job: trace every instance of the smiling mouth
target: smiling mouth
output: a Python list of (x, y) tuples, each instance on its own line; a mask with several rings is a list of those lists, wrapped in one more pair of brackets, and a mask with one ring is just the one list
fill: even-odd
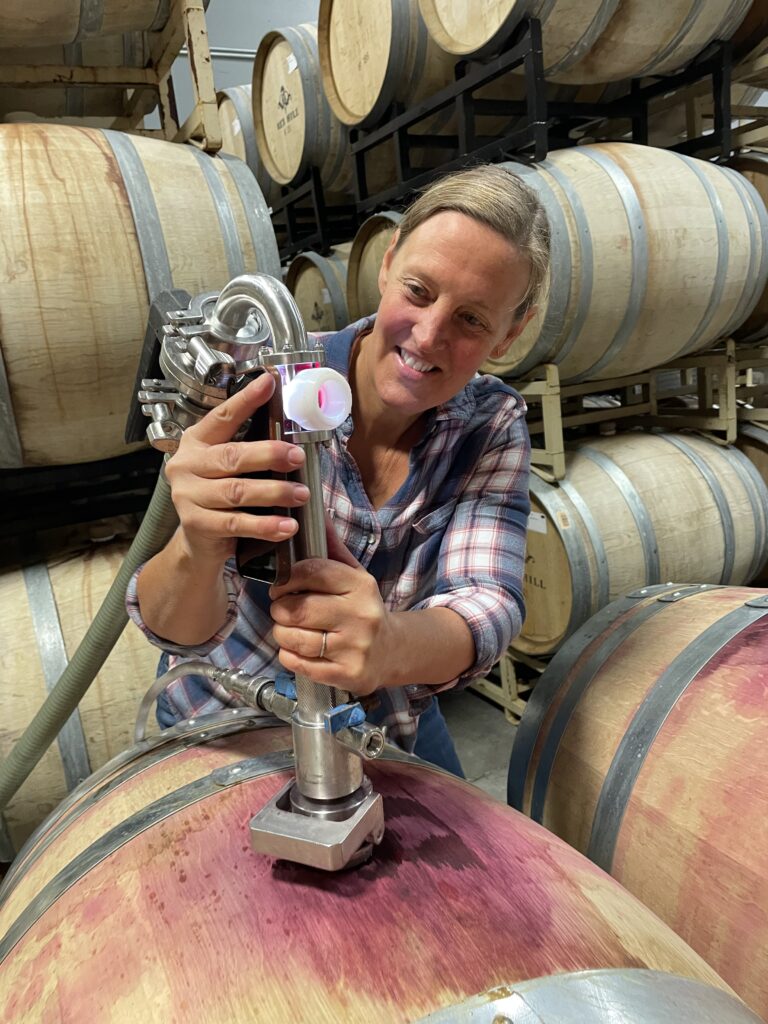
[(397, 352), (403, 364), (409, 368), (425, 374), (432, 372), (436, 372), (438, 368), (417, 358), (410, 353), (398, 347)]

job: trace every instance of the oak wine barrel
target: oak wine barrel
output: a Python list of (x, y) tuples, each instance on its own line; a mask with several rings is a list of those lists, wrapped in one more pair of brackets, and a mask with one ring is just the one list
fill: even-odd
[(318, 20), (318, 46), (324, 91), (335, 114), (344, 124), (370, 127), (378, 123), (395, 101), (407, 108), (430, 96), (454, 80), (455, 57), (438, 47), (430, 37), (420, 13), (417, 0), (368, 0), (364, 5), (352, 0), (320, 0)]
[(635, 591), (602, 610), (565, 644), (536, 683), (517, 731), (509, 771), (509, 801), (588, 856), (643, 901), (708, 961), (757, 1013), (768, 1014), (765, 965), (768, 960), (768, 818), (764, 812), (768, 796), (768, 718), (764, 710), (768, 673), (768, 591), (752, 588), (669, 584)]
[[(577, 83), (604, 82), (674, 73), (688, 64), (716, 40), (727, 40), (736, 32), (752, 4), (752, 0), (734, 0), (725, 4), (720, 0), (621, 0), (608, 24), (602, 29), (596, 42), (576, 64), (551, 76), (557, 80)], [(564, 10), (569, 7), (568, 0), (560, 0), (560, 5)]]
[[(0, 573), (0, 603), (5, 611), (0, 620), (0, 644), (4, 653), (4, 713), (0, 734), (0, 758), (6, 757), (59, 678), (99, 608), (130, 546), (125, 541), (94, 546), (82, 553), (49, 557), (49, 561)], [(159, 654), (135, 628), (124, 632), (74, 714), (2, 815), (14, 850), (18, 848), (71, 789), (132, 743), (133, 724), (140, 699), (155, 677)]]
[(97, 0), (39, 0), (32, 4), (26, 0), (4, 0), (0, 14), (0, 37), (5, 47), (14, 48), (76, 44), (95, 36), (106, 36), (135, 31), (161, 31), (168, 20), (171, 7), (169, 0)]
[(544, 363), (557, 362), (561, 380), (571, 382), (630, 375), (704, 348), (733, 331), (748, 318), (768, 280), (768, 211), (753, 186), (733, 170), (666, 150), (625, 143), (604, 143), (558, 150), (536, 165), (507, 165), (538, 193), (551, 222), (553, 242), (549, 284), (539, 311), (502, 359), (486, 361), (486, 372), (517, 377)]
[(250, 83), (222, 89), (217, 94), (218, 107), (223, 141), (221, 152), (230, 154), (245, 162), (256, 178), (267, 204), (271, 205), (280, 198), (280, 189), (278, 184), (272, 180), (261, 161), (257, 147), (253, 122), (252, 99), (252, 87)]
[(768, 7), (758, 0), (752, 4), (748, 13), (735, 33), (732, 39), (734, 61), (750, 61), (765, 53), (768, 48)]
[(344, 243), (333, 248), (327, 257), (314, 252), (301, 253), (290, 264), (285, 283), (295, 299), (308, 331), (332, 331), (341, 329), (350, 322), (346, 299), (347, 269), (352, 243)]
[(300, 181), (310, 166), (317, 166), (326, 192), (344, 194), (352, 189), (352, 160), (349, 145), (349, 130), (332, 111), (323, 92), (318, 55), (317, 25), (312, 22), (268, 32), (261, 41), (254, 60), (252, 94), (256, 141), (261, 161), (270, 177), (283, 186)]
[(608, 437), (578, 441), (566, 455), (566, 476), (554, 486), (534, 475), (531, 479), (531, 515), (528, 526), (524, 592), (527, 613), (522, 632), (513, 642), (512, 650), (537, 657), (551, 654), (595, 613), (629, 590), (681, 578), (691, 583), (746, 584), (755, 578), (768, 559), (768, 487), (748, 458), (735, 447), (721, 446), (693, 435), (631, 431)]
[[(192, 295), (217, 289), (244, 271), (261, 270), (279, 278), (279, 261), (274, 233), (261, 192), (249, 168), (233, 157), (211, 158), (195, 148), (112, 131), (37, 123), (0, 126), (0, 214), (3, 224), (4, 272), (0, 277), (0, 333), (4, 373), (0, 375), (0, 467), (70, 464), (109, 457), (126, 452), (123, 436), (151, 299), (162, 291), (179, 287)], [(190, 197), (194, 197), (194, 215), (190, 215)]]
[[(764, 204), (768, 205), (768, 152), (751, 151), (738, 154), (730, 161), (730, 165), (755, 187)], [(737, 340), (754, 341), (768, 339), (768, 285), (763, 290), (756, 305), (750, 315), (735, 333)]]
[(542, 23), (544, 69), (548, 79), (572, 66), (595, 44), (619, 6), (620, 0), (590, 0), (576, 5), (557, 0), (553, 3), (536, 0), (533, 4), (519, 0), (483, 0), (478, 4), (457, 4), (449, 0), (419, 0), (420, 10), (430, 35), (441, 48), (458, 56), (481, 58), (498, 54), (509, 44), (512, 34), (526, 17), (537, 17)]
[(458, 56), (488, 57), (498, 53), (508, 44), (513, 32), (527, 16), (538, 18), (542, 24), (544, 72), (549, 80), (584, 84), (602, 83), (674, 71), (691, 61), (714, 40), (726, 39), (735, 32), (750, 6), (751, 0), (724, 5), (721, 0), (584, 0), (576, 5), (570, 0), (484, 0), (471, 4), (458, 4), (451, 0), (419, 0), (421, 12), (431, 36), (440, 47)]
[[(0, 88), (0, 120), (19, 121), (21, 113), (46, 119), (55, 118), (89, 119), (103, 117), (116, 118), (124, 113), (126, 90), (111, 86), (87, 87), (83, 86), (29, 87), (2, 84)], [(70, 46), (35, 47), (23, 50), (0, 49), (0, 66), (23, 64), (28, 65), (61, 65), (69, 67), (94, 66), (141, 68), (145, 66), (149, 53), (145, 38), (141, 33), (134, 32), (118, 36), (103, 36)], [(141, 100), (141, 109), (146, 115), (154, 109), (157, 103), (156, 93), (145, 91)]]
[[(291, 776), (291, 751), (271, 750), (284, 730), (233, 711), (228, 723), (218, 714), (178, 726), (123, 755), (85, 783), (43, 827), (12, 868), (0, 894), (0, 1013), (7, 1024), (100, 1019), (107, 1005), (111, 1021), (184, 1021), (223, 1024), (288, 1021), (324, 1024), (358, 1021), (412, 1022), (493, 989), (525, 983), (527, 989), (558, 985), (564, 974), (599, 991), (613, 979), (626, 992), (646, 980), (684, 988), (693, 1020), (722, 1024), (756, 1020), (709, 967), (651, 913), (588, 860), (537, 825), (463, 781), (401, 755), (386, 756), (369, 768), (374, 787), (384, 798), (386, 833), (369, 864), (335, 875), (258, 855), (250, 848), (248, 820)], [(629, 1017), (655, 1024), (668, 1017)]]
[(379, 211), (365, 220), (356, 233), (349, 256), (347, 280), (347, 302), (350, 319), (353, 321), (376, 312), (380, 299), (378, 277), (383, 257), (402, 216), (394, 211)]
[[(768, 488), (768, 424), (764, 421), (740, 421), (738, 434), (735, 445), (751, 462)], [(753, 582), (760, 586), (768, 586), (768, 561), (756, 576)]]

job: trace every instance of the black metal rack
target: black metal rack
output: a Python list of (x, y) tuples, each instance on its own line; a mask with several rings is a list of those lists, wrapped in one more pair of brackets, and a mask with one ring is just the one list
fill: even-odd
[[(647, 145), (649, 106), (654, 99), (710, 77), (713, 86), (714, 131), (669, 147), (683, 153), (725, 160), (731, 155), (731, 44), (725, 41), (712, 44), (683, 71), (669, 76), (627, 81), (625, 94), (608, 101), (548, 100), (552, 84), (544, 77), (541, 26), (535, 18), (522, 24), (509, 49), (487, 62), (462, 62), (457, 65), (457, 81), (407, 111), (391, 108), (387, 122), (368, 132), (357, 129), (352, 132), (357, 209), (362, 213), (398, 202), (442, 173), (474, 163), (510, 159), (528, 162), (543, 161), (549, 151), (579, 144), (579, 131), (594, 123), (628, 122), (629, 131), (622, 131), (620, 139)], [(366, 161), (375, 158), (377, 147), (394, 142), (398, 181), (373, 195), (367, 188)], [(485, 99), (476, 94), (520, 66), (524, 71), (525, 99)], [(449, 112), (456, 129), (452, 134), (431, 135), (419, 133), (413, 129), (441, 112)], [(478, 119), (485, 116), (508, 117), (511, 130), (496, 137), (481, 136), (477, 129)], [(435, 150), (434, 166), (427, 170), (413, 168), (410, 157), (412, 148)]]
[(318, 169), (311, 166), (306, 180), (293, 189), (282, 188), (283, 197), (272, 207), (272, 221), (276, 236), (281, 260), (287, 259), (300, 252), (311, 249), (323, 255), (327, 254), (333, 245), (347, 241), (356, 233), (359, 223), (357, 209), (353, 202), (339, 204), (329, 203), (326, 199)]
[[(354, 163), (354, 201), (340, 205), (327, 204), (317, 168), (311, 168), (305, 181), (296, 188), (282, 190), (283, 198), (273, 208), (273, 221), (282, 260), (309, 248), (326, 254), (333, 245), (352, 238), (363, 219), (376, 209), (404, 205), (411, 194), (442, 174), (474, 163), (507, 160), (534, 162), (544, 160), (550, 151), (577, 145), (587, 133), (607, 125), (618, 126), (616, 139), (647, 145), (649, 136), (649, 107), (653, 100), (709, 78), (713, 92), (714, 131), (668, 147), (679, 152), (725, 162), (732, 154), (731, 109), (732, 50), (730, 42), (715, 42), (679, 73), (617, 83), (615, 88), (625, 91), (615, 99), (594, 101), (550, 99), (554, 85), (545, 78), (541, 26), (537, 19), (529, 19), (521, 24), (502, 53), (486, 61), (462, 61), (457, 64), (455, 82), (407, 110), (395, 104), (386, 112), (384, 123), (369, 131), (351, 129), (351, 147)], [(374, 194), (369, 191), (367, 170), (384, 146), (395, 148), (395, 181)], [(488, 98), (479, 92), (516, 69), (522, 69), (524, 98)], [(504, 118), (508, 131), (492, 136), (479, 132), (483, 117)], [(452, 124), (450, 133), (425, 132), (425, 123), (437, 117)], [(428, 155), (427, 166), (415, 167), (412, 157), (415, 150)], [(601, 131), (601, 140), (614, 137)]]
[(732, 155), (731, 109), (732, 51), (730, 41), (712, 44), (682, 71), (669, 76), (659, 76), (646, 80), (631, 80), (629, 91), (624, 95), (610, 101), (593, 103), (550, 101), (547, 105), (549, 149), (556, 149), (574, 145), (579, 141), (571, 135), (574, 125), (585, 120), (594, 122), (627, 121), (630, 127), (629, 141), (647, 146), (649, 139), (649, 106), (655, 98), (677, 92), (708, 77), (711, 81), (714, 122), (713, 132), (692, 138), (665, 148), (689, 155), (725, 161)]
[(0, 524), (4, 536), (21, 538), (45, 530), (133, 513), (143, 513), (148, 506), (162, 463), (162, 453), (146, 448), (108, 459), (82, 464), (0, 470), (0, 487), (5, 499), (0, 507)]
[[(355, 196), (358, 209), (363, 212), (388, 204), (421, 187), (438, 175), (467, 164), (513, 157), (523, 160), (542, 160), (547, 154), (547, 112), (540, 22), (532, 19), (525, 22), (513, 38), (510, 48), (485, 63), (461, 61), (457, 66), (457, 81), (406, 111), (393, 106), (389, 121), (369, 132), (352, 130), (352, 151), (355, 163)], [(397, 182), (375, 195), (370, 195), (367, 187), (366, 160), (374, 158), (377, 147), (394, 141)], [(478, 91), (522, 65), (527, 95), (524, 100), (488, 99), (475, 95)], [(441, 112), (452, 114), (457, 130), (451, 134), (425, 134), (411, 130)], [(501, 136), (484, 136), (478, 133), (478, 119), (484, 116), (499, 116), (510, 119), (523, 118)], [(417, 147), (421, 150), (435, 149), (446, 157), (428, 170), (417, 170), (411, 164), (411, 150)]]

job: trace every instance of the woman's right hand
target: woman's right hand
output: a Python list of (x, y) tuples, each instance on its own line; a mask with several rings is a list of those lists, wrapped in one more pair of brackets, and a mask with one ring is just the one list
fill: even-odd
[(277, 542), (292, 536), (297, 530), (296, 520), (271, 514), (260, 515), (241, 510), (248, 507), (296, 507), (305, 504), (309, 497), (308, 488), (291, 481), (276, 479), (249, 479), (242, 474), (268, 470), (280, 474), (291, 473), (305, 462), (305, 454), (300, 447), (284, 441), (268, 440), (238, 443), (233, 438), (243, 423), (272, 396), (275, 384), (271, 374), (265, 372), (184, 432), (177, 451), (167, 463), (165, 470), (180, 523), (179, 538), (194, 558), (221, 564), (235, 552), (237, 538), (244, 537)]

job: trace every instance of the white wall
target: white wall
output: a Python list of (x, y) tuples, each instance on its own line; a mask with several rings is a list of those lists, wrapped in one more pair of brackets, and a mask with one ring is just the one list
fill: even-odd
[[(248, 51), (248, 55), (213, 55), (214, 79), (217, 90), (240, 84), (251, 83), (253, 56), (263, 36), (270, 30), (318, 20), (319, 0), (210, 0), (206, 18), (210, 47), (214, 50), (220, 48)], [(173, 79), (181, 124), (193, 109), (193, 96), (187, 58), (182, 56), (174, 64)], [(157, 113), (146, 119), (146, 127), (158, 127)]]

